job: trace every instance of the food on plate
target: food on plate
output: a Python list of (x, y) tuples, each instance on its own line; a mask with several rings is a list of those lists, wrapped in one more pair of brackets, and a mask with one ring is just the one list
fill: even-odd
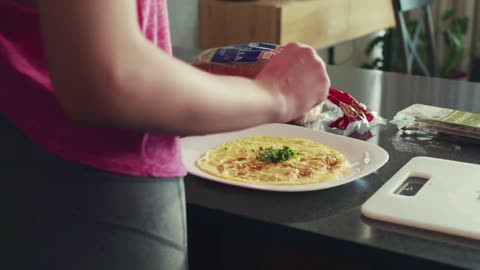
[(287, 185), (298, 185), (318, 183), (334, 179), (346, 173), (350, 170), (348, 162), (344, 156), (336, 150), (321, 143), (306, 139), (300, 138), (269, 136), (252, 136), (227, 142), (218, 146), (204, 154), (195, 164), (199, 169), (209, 174), (228, 180), (258, 184)]

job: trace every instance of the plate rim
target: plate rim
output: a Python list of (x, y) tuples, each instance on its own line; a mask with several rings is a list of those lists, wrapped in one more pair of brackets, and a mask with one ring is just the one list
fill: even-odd
[[(188, 173), (204, 180), (213, 181), (218, 183), (250, 189), (279, 192), (298, 192), (313, 191), (327, 189), (343, 185), (355, 181), (372, 173), (385, 165), (389, 159), (389, 155), (387, 151), (378, 145), (368, 142), (348, 137), (312, 129), (307, 127), (297, 126), (289, 124), (275, 123), (271, 123), (234, 131), (225, 132), (202, 135), (187, 136), (180, 139), (180, 145), (183, 164)], [(302, 185), (272, 185), (248, 183), (228, 180), (212, 175), (206, 173), (197, 168), (194, 164), (187, 164), (186, 149), (186, 144), (199, 140), (203, 140), (218, 137), (224, 140), (219, 140), (218, 145), (224, 142), (232, 140), (232, 136), (239, 138), (254, 135), (249, 133), (260, 132), (265, 129), (270, 132), (274, 129), (286, 129), (294, 131), (296, 130), (312, 134), (319, 139), (323, 137), (329, 138), (329, 140), (349, 142), (360, 145), (372, 152), (377, 160), (374, 164), (370, 163), (366, 164), (369, 168), (340, 179), (318, 183)], [(300, 134), (299, 138), (305, 138), (305, 135)], [(196, 161), (198, 158), (189, 158)], [(340, 151), (343, 154), (347, 156), (344, 152)], [(330, 143), (324, 143), (326, 146)], [(209, 147), (205, 152), (211, 149)], [(195, 169), (192, 172), (191, 168)], [(323, 142), (316, 140), (318, 142)]]

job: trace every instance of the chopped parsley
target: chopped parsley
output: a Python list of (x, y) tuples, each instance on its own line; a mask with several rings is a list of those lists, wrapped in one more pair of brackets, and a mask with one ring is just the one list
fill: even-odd
[(259, 150), (256, 156), (258, 160), (270, 163), (279, 163), (287, 160), (294, 157), (298, 156), (298, 153), (294, 150), (287, 146), (282, 146), (284, 147), (280, 149), (276, 149), (272, 147), (264, 148), (259, 146)]

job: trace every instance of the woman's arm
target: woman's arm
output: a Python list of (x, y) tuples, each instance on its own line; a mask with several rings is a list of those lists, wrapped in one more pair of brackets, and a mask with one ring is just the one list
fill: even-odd
[(257, 80), (228, 76), (218, 76), (206, 73), (165, 54), (143, 37), (138, 25), (136, 0), (42, 0), (37, 3), (39, 9), (49, 71), (60, 102), (67, 116), (81, 124), (128, 128), (168, 134), (195, 134), (239, 129), (268, 122), (286, 122), (314, 106), (325, 97), (329, 82), (323, 63), (310, 48), (294, 44), (290, 45), (262, 71)]

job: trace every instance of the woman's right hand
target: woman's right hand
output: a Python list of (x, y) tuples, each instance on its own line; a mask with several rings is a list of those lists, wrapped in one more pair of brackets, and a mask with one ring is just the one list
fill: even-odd
[(281, 117), (280, 121), (287, 122), (299, 116), (325, 100), (328, 94), (330, 82), (324, 62), (318, 55), (313, 48), (299, 43), (290, 43), (283, 48), (281, 52), (266, 65), (256, 78), (257, 82), (277, 96), (283, 103), (278, 105), (282, 107)]

